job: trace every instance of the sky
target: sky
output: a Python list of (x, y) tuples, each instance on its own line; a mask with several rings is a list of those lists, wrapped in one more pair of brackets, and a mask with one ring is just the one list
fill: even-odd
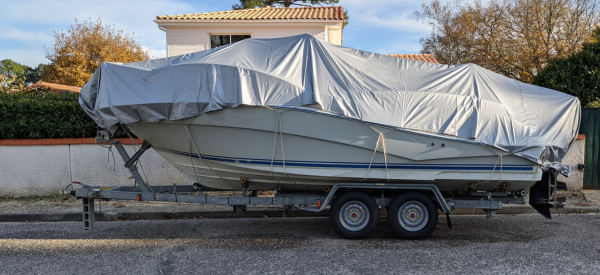
[[(157, 15), (167, 15), (231, 10), (231, 6), (240, 2), (236, 0), (107, 0), (100, 1), (75, 0), (0, 0), (0, 5), (3, 9), (3, 18), (0, 22), (0, 60), (9, 59), (28, 66), (34, 67), (41, 63), (47, 63), (44, 46), (52, 46), (54, 31), (66, 31), (76, 20), (81, 21), (88, 19), (96, 20), (100, 18), (105, 24), (113, 25), (136, 38), (144, 48), (149, 50), (152, 58), (161, 58), (166, 56), (166, 36), (153, 21)], [(420, 53), (420, 38), (430, 33), (432, 29), (426, 24), (415, 19), (414, 12), (421, 9), (421, 4), (430, 0), (413, 1), (407, 0), (340, 0), (339, 5), (343, 6), (350, 16), (349, 25), (344, 29), (343, 46), (384, 54), (403, 54)]]

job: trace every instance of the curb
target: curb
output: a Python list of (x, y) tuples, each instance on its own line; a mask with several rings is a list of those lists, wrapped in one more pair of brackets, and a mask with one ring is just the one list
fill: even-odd
[[(600, 214), (600, 207), (596, 206), (574, 207), (568, 206), (570, 207), (559, 208), (555, 210), (550, 209), (552, 214), (556, 214), (557, 212), (561, 214)], [(496, 214), (505, 214), (509, 215), (520, 214), (536, 214), (538, 213), (535, 209), (528, 205), (504, 205), (502, 209), (496, 211)], [(453, 210), (451, 215), (482, 215), (486, 214), (484, 210), (478, 209), (466, 209), (462, 208)], [(441, 211), (440, 214), (444, 214)]]
[[(97, 221), (141, 220), (158, 220), (181, 219), (195, 219), (218, 218), (258, 218), (283, 217), (283, 210), (249, 210), (244, 213), (243, 212), (235, 213), (231, 211), (207, 211), (189, 212), (185, 211), (165, 212), (127, 212), (105, 213), (99, 213), (95, 215)], [(45, 213), (35, 214), (0, 214), (0, 222), (54, 222), (77, 221), (82, 221), (83, 218), (82, 213)], [(329, 215), (329, 211), (325, 210), (321, 212), (314, 212), (299, 210), (291, 210), (284, 216), (289, 217), (308, 217), (325, 216)]]
[[(231, 211), (206, 211), (190, 212), (186, 211), (164, 212), (126, 212), (104, 213), (96, 214), (96, 221), (103, 221), (136, 220), (158, 220), (181, 219), (229, 218), (258, 218), (283, 217), (283, 210), (249, 210), (244, 213), (243, 212), (235, 213)], [(82, 221), (82, 213), (36, 213), (32, 214), (0, 214), (0, 222), (51, 222)], [(537, 214), (536, 210), (529, 206), (507, 206), (496, 212), (500, 215), (529, 214)], [(558, 210), (559, 214), (600, 214), (600, 207), (566, 207)], [(325, 210), (321, 212), (314, 212), (299, 210), (291, 210), (284, 216), (289, 217), (310, 217), (329, 216), (329, 210)], [(485, 215), (485, 211), (478, 209), (457, 209), (452, 212), (451, 216), (464, 215)], [(440, 215), (444, 214), (440, 212)]]

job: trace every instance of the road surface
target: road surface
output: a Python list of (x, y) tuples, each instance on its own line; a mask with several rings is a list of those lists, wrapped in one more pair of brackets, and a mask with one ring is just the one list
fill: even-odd
[(431, 237), (423, 240), (409, 241), (396, 238), (383, 219), (371, 238), (363, 240), (344, 240), (336, 234), (325, 217), (305, 218), (261, 218), (166, 220), (97, 222), (94, 231), (84, 231), (82, 224), (77, 222), (37, 223), (0, 223), (0, 274), (266, 274), (434, 274), (600, 274), (600, 215), (593, 214), (581, 215), (573, 214), (546, 220), (539, 215), (500, 215), (488, 221), (484, 216), (454, 216), (452, 231), (445, 226), (445, 218), (440, 215), (440, 222)]

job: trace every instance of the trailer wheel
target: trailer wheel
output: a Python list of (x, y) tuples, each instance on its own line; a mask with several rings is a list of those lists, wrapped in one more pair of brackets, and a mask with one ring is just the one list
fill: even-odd
[(379, 219), (379, 210), (377, 205), (373, 198), (362, 192), (348, 192), (338, 197), (333, 203), (330, 210), (330, 222), (335, 231), (345, 238), (354, 239), (366, 238), (377, 226)]
[(419, 192), (408, 192), (396, 197), (392, 202), (388, 214), (388, 220), (391, 226), (402, 238), (409, 239), (418, 239), (426, 237), (431, 234), (437, 225), (438, 217), (437, 207), (431, 198), (424, 194)]

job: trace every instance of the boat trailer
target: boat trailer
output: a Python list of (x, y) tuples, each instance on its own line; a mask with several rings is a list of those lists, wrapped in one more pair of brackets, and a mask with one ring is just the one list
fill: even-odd
[[(116, 148), (136, 182), (135, 186), (104, 187), (87, 185), (81, 182), (72, 182), (71, 190), (65, 189), (59, 192), (64, 195), (71, 195), (82, 200), (84, 230), (94, 229), (95, 219), (95, 200), (126, 200), (174, 202), (232, 206), (234, 212), (245, 211), (247, 206), (282, 206), (284, 218), (286, 212), (293, 208), (306, 211), (321, 212), (330, 206), (330, 216), (333, 227), (343, 236), (349, 238), (363, 238), (374, 229), (379, 217), (379, 209), (384, 208), (388, 210), (388, 220), (395, 221), (397, 225), (391, 224), (405, 238), (422, 238), (430, 234), (437, 224), (438, 208), (446, 215), (448, 227), (452, 228), (449, 215), (454, 209), (462, 208), (479, 209), (486, 211), (488, 219), (495, 216), (497, 210), (502, 209), (502, 204), (525, 204), (526, 191), (517, 193), (509, 192), (485, 192), (471, 191), (458, 197), (444, 197), (437, 187), (432, 184), (414, 183), (337, 183), (327, 192), (296, 192), (292, 191), (278, 192), (272, 197), (259, 197), (256, 192), (247, 192), (250, 182), (245, 178), (240, 178), (241, 196), (205, 196), (202, 191), (212, 191), (197, 183), (185, 185), (150, 186), (143, 179), (137, 169), (136, 164), (142, 154), (152, 146), (145, 141), (139, 150), (130, 158), (120, 141), (109, 138), (106, 132), (100, 130), (95, 142), (102, 144), (111, 144)], [(82, 188), (72, 188), (76, 184)], [(390, 212), (396, 215), (390, 216)]]

